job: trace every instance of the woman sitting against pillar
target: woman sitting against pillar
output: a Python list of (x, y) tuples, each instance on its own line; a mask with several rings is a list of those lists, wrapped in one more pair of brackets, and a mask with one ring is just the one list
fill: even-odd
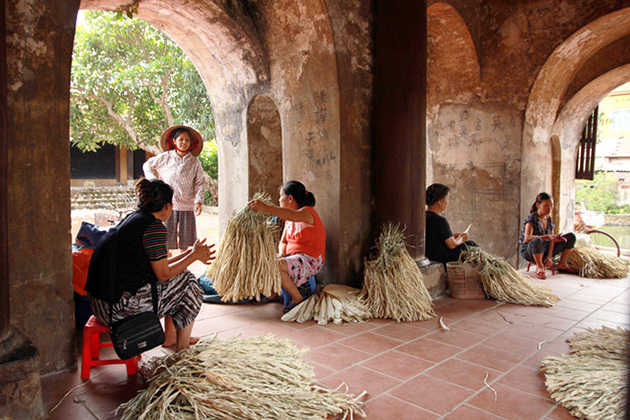
[(468, 241), (469, 236), (467, 232), (457, 233), (453, 233), (447, 219), (440, 215), (449, 207), (450, 195), (450, 188), (442, 184), (431, 184), (426, 191), (426, 202), (427, 206), (426, 217), (426, 229), (425, 256), (430, 260), (440, 262), (444, 264), (451, 261), (457, 261), (461, 253), (468, 246), (479, 246), (473, 241)]

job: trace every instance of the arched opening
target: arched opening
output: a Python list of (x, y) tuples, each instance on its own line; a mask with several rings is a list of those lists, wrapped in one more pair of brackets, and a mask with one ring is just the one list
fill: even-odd
[[(562, 172), (559, 190), (561, 194), (557, 199), (558, 213), (562, 219), (557, 221), (557, 226), (562, 230), (570, 228), (572, 223), (573, 174), (578, 134), (591, 111), (606, 93), (622, 83), (625, 78), (621, 73), (626, 73), (624, 63), (617, 64), (615, 54), (603, 55), (596, 68), (592, 66), (586, 71), (590, 59), (606, 50), (607, 47), (618, 41), (627, 46), (627, 38), (630, 33), (630, 9), (626, 8), (609, 14), (598, 19), (578, 30), (555, 49), (539, 73), (534, 83), (526, 111), (523, 129), (521, 183), (521, 216), (527, 213), (530, 200), (540, 191), (552, 189), (553, 169), (551, 148), (549, 140), (554, 133), (559, 137), (562, 150)], [(562, 106), (565, 95), (574, 82), (579, 82), (583, 87), (576, 93)]]
[(282, 146), (282, 134), (281, 119), (277, 107), (271, 98), (265, 95), (257, 95), (252, 100), (247, 114), (248, 161), (249, 197), (259, 191), (269, 192), (272, 202), (276, 203), (279, 198), (278, 188), (283, 182), (283, 176), (282, 165), (283, 161)]

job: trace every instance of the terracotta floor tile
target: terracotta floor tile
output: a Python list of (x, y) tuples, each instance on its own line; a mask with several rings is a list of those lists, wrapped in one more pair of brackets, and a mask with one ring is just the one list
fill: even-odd
[(433, 332), (426, 335), (425, 338), (447, 344), (462, 348), (467, 348), (476, 345), (482, 341), (486, 340), (486, 336), (460, 330), (451, 329), (447, 330), (442, 329), (438, 331)]
[(434, 309), (435, 308), (450, 304), (459, 300), (446, 295), (439, 298), (433, 300)]
[(497, 307), (503, 304), (498, 302), (492, 299), (463, 299), (461, 300), (457, 300), (456, 304), (459, 308), (475, 312), (480, 312), (487, 309)]
[(584, 302), (579, 300), (574, 300), (569, 297), (562, 299), (558, 302), (554, 306), (580, 310), (588, 312), (592, 312), (600, 308), (603, 305), (596, 303), (592, 303), (588, 301)]
[(480, 320), (491, 323), (496, 325), (497, 329), (503, 329), (503, 327), (510, 326), (522, 321), (526, 318), (522, 315), (518, 315), (502, 311), (502, 306), (498, 306), (500, 307), (490, 309), (476, 314), (469, 318), (469, 320)]
[(80, 397), (74, 397), (70, 396), (63, 401), (61, 405), (51, 412), (48, 411), (48, 420), (68, 420), (72, 419), (91, 420), (99, 420), (99, 418), (93, 415), (89, 409), (85, 405), (84, 400)]
[(456, 321), (464, 319), (471, 316), (475, 314), (475, 312), (470, 310), (465, 309), (459, 306), (457, 301), (453, 302), (453, 303), (435, 308), (435, 312), (438, 317), (443, 317), (447, 320), (451, 321)]
[(332, 389), (336, 388), (343, 383), (347, 385), (350, 393), (356, 396), (360, 395), (363, 391), (367, 391), (369, 398), (375, 397), (400, 384), (400, 380), (380, 373), (362, 366), (354, 366), (347, 369), (327, 377), (320, 382)]
[(592, 291), (587, 288), (585, 288), (572, 294), (568, 298), (572, 300), (592, 304), (602, 305), (609, 302), (612, 298), (609, 296), (600, 296), (594, 295)]
[(627, 329), (630, 325), (630, 321), (623, 323), (625, 322), (608, 321), (589, 317), (589, 318), (583, 320), (576, 324), (576, 327), (584, 329), (593, 328), (601, 328), (602, 326), (606, 326), (611, 328), (615, 328), (619, 326), (623, 327)]
[(371, 332), (367, 332), (340, 340), (339, 343), (374, 355), (390, 350), (404, 343), (401, 341)]
[(321, 327), (324, 328), (331, 329), (331, 330), (348, 336), (357, 334), (373, 330), (382, 326), (382, 323), (372, 322), (371, 320), (369, 321), (360, 323), (348, 324), (345, 323), (340, 325), (328, 324)]
[(496, 380), (503, 372), (474, 364), (455, 358), (445, 361), (427, 371), (425, 374), (469, 389), (473, 391), (477, 391), (482, 389), (486, 386), (483, 381), (490, 383)]
[(551, 399), (544, 382), (545, 378), (543, 373), (539, 369), (521, 365), (514, 368), (503, 377), (497, 381), (498, 383), (512, 387), (546, 399)]
[(569, 410), (565, 408), (560, 405), (557, 405), (554, 409), (547, 417), (548, 420), (574, 420), (577, 418), (573, 416), (572, 416)]
[(364, 408), (366, 414), (368, 419), (379, 420), (434, 420), (439, 418), (439, 415), (430, 412), (419, 407), (389, 395), (382, 395), (373, 400), (368, 401)]
[(487, 337), (494, 335), (506, 328), (506, 325), (499, 324), (485, 321), (475, 317), (471, 317), (463, 320), (449, 325), (452, 330), (466, 331), (471, 333), (483, 335)]
[(457, 356), (458, 358), (469, 362), (501, 371), (507, 371), (516, 364), (521, 362), (524, 358), (523, 356), (513, 353), (491, 347), (483, 345), (478, 345)]
[(610, 302), (601, 307), (603, 308), (602, 309), (619, 313), (626, 314), (630, 316), (630, 306), (625, 303), (620, 303)]
[(399, 351), (427, 360), (434, 362), (439, 362), (456, 354), (462, 350), (457, 347), (422, 338), (420, 338), (398, 348)]
[(316, 380), (320, 380), (325, 378), (335, 373), (336, 371), (311, 360), (308, 363), (314, 368), (315, 376)]
[(505, 333), (501, 333), (487, 339), (483, 344), (487, 346), (514, 353), (526, 356), (531, 354), (538, 349), (540, 341), (506, 332)]
[(336, 370), (341, 370), (362, 362), (372, 356), (371, 354), (337, 344), (332, 344), (311, 351), (307, 353), (306, 358), (321, 364), (326, 367)]
[(549, 413), (556, 404), (551, 401), (514, 388), (499, 384), (493, 384), (492, 387), (497, 393), (496, 400), (494, 393), (489, 389), (482, 391), (466, 403), (480, 409), (511, 420), (528, 420), (539, 419)]
[(406, 380), (428, 369), (434, 365), (433, 363), (395, 350), (392, 350), (365, 361), (361, 365), (394, 377), (401, 380)]
[(605, 309), (601, 309), (596, 311), (591, 314), (591, 318), (602, 320), (609, 322), (614, 322), (620, 325), (627, 325), (630, 321), (630, 315), (626, 313), (615, 312)]
[(576, 325), (578, 321), (562, 318), (555, 316), (542, 313), (538, 313), (528, 317), (526, 322), (529, 323), (563, 331), (564, 331)]
[(421, 375), (390, 391), (391, 395), (397, 397), (431, 411), (442, 415), (451, 411), (453, 407), (459, 404), (471, 396), (473, 392), (465, 388), (432, 377), (427, 375)]
[(563, 307), (557, 304), (552, 307), (546, 308), (539, 313), (547, 316), (575, 321), (579, 321), (589, 316), (590, 312), (576, 309)]
[(396, 323), (385, 325), (371, 331), (372, 332), (389, 337), (399, 340), (406, 341), (411, 341), (426, 335), (430, 332), (428, 329), (418, 327), (416, 323), (408, 323)]
[(346, 337), (344, 334), (328, 329), (317, 327), (305, 329), (288, 333), (283, 336), (296, 342), (303, 344), (315, 349), (329, 344), (344, 338)]
[(548, 341), (552, 340), (560, 335), (562, 331), (555, 329), (542, 326), (538, 325), (531, 324), (527, 322), (522, 322), (511, 326), (504, 331), (507, 333), (532, 339), (540, 341)]
[(464, 404), (443, 418), (443, 420), (499, 420), (506, 419), (503, 417), (499, 417), (485, 411), (483, 411), (465, 404)]

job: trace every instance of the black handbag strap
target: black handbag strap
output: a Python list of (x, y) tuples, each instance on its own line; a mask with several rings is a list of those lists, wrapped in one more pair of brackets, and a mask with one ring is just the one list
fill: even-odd
[[(113, 300), (115, 293), (115, 284), (116, 260), (118, 236), (120, 229), (131, 216), (131, 215), (123, 220), (116, 228), (116, 232), (114, 234), (110, 260), (109, 273), (109, 287), (110, 291), (109, 296), (109, 322), (110, 328), (112, 327), (113, 313)], [(158, 303), (156, 280), (154, 276), (150, 276), (150, 280), (152, 296), (153, 310), (157, 316), (157, 311)]]

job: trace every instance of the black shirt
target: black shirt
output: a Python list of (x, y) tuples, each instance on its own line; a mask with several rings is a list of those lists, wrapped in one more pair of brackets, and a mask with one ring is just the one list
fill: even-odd
[(430, 260), (446, 263), (448, 250), (445, 241), (453, 235), (452, 231), (448, 222), (445, 218), (433, 212), (426, 211), (426, 229), (425, 256)]

